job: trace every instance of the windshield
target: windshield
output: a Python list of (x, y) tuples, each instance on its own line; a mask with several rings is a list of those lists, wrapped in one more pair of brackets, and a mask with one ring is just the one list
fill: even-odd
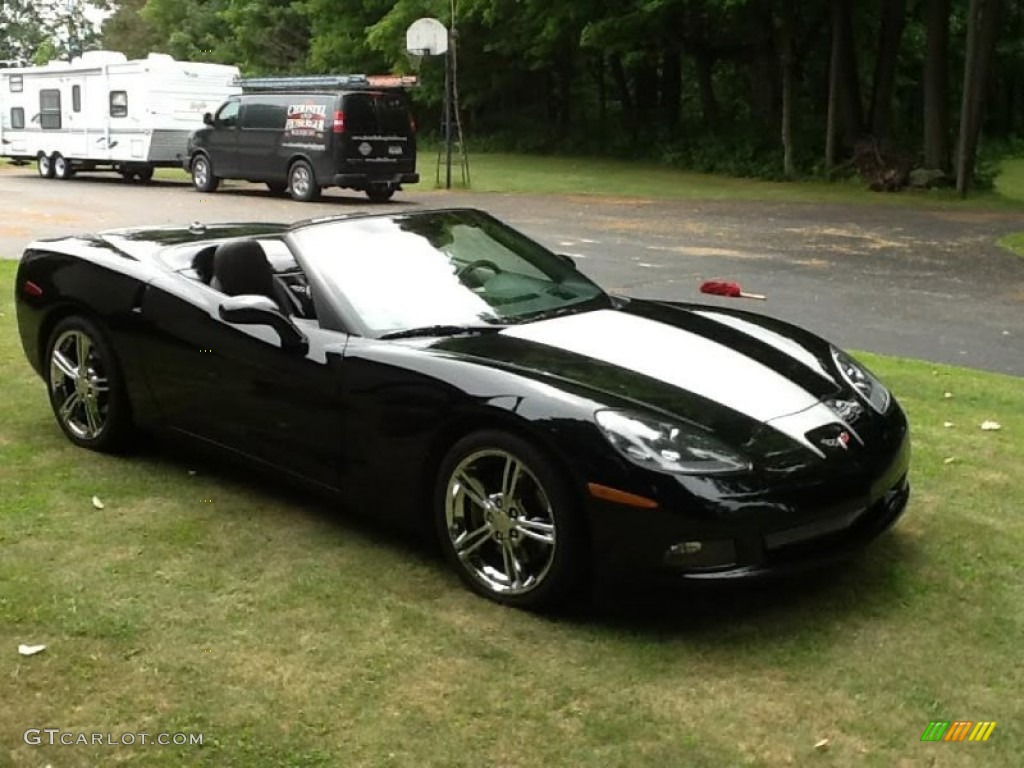
[(453, 210), (389, 217), (318, 223), (295, 230), (292, 235), (310, 267), (353, 308), (372, 335), (436, 326), (478, 327), (522, 322), (552, 314), (610, 306), (610, 301), (600, 288), (577, 271), (572, 264), (486, 214), (471, 210)]

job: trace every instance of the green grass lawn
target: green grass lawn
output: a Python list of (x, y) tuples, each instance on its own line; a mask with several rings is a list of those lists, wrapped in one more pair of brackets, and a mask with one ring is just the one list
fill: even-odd
[[(864, 555), (834, 573), (761, 589), (718, 593), (637, 590), (600, 595), (594, 610), (558, 621), (499, 607), (470, 595), (432, 555), (340, 515), (321, 501), (212, 464), (186, 450), (150, 449), (123, 459), (76, 450), (62, 437), (49, 411), (43, 387), (22, 358), (11, 299), (14, 264), (0, 261), (0, 659), (0, 766), (315, 766), (808, 766), (1018, 766), (1024, 750), (1021, 643), (1024, 632), (1024, 472), (1024, 389), (1018, 379), (865, 354), (906, 405), (915, 429), (914, 496), (904, 520)], [(203, 746), (29, 746), (22, 739), (28, 727), (107, 733), (202, 732)], [(999, 725), (985, 744), (920, 743), (925, 726), (934, 719), (996, 720)], [(22, 658), (18, 643), (46, 643), (43, 654)], [(998, 433), (978, 429), (986, 418), (1003, 423)]]
[[(906, 191), (894, 194), (872, 192), (856, 181), (826, 182), (809, 180), (794, 182), (773, 182), (688, 172), (657, 165), (608, 159), (488, 153), (470, 155), (471, 189), (478, 192), (550, 194), (634, 198), (651, 198), (892, 205), (967, 207), (971, 208), (1024, 209), (1024, 185), (1007, 184), (996, 191), (975, 192), (965, 201), (959, 199), (952, 190)], [(428, 147), (421, 151), (418, 165), (423, 182), (408, 189), (428, 193), (437, 187), (436, 150)], [(157, 172), (158, 178), (187, 181), (186, 172), (175, 169), (164, 169)], [(461, 187), (461, 174), (453, 168), (456, 187)]]

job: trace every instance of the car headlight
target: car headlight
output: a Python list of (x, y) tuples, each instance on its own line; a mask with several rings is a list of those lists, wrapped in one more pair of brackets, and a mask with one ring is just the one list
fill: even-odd
[(745, 471), (751, 468), (749, 460), (714, 437), (696, 427), (669, 423), (647, 416), (628, 411), (610, 409), (598, 411), (594, 416), (602, 432), (616, 450), (627, 459), (638, 466), (675, 474), (715, 474)]
[(889, 406), (891, 400), (891, 396), (887, 388), (868, 370), (843, 351), (833, 347), (832, 352), (833, 359), (840, 373), (847, 383), (855, 390), (879, 413), (885, 413)]

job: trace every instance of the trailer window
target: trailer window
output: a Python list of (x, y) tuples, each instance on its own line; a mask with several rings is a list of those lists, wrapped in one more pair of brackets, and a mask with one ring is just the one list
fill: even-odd
[(81, 111), (81, 87), (75, 84), (72, 88), (72, 106), (73, 112), (78, 113)]
[(127, 92), (122, 90), (110, 91), (109, 100), (109, 113), (111, 117), (126, 117), (128, 114), (128, 105)]
[(23, 107), (13, 107), (10, 112), (11, 124), (12, 129), (19, 130), (25, 127), (24, 119), (25, 119)]
[(9, 88), (11, 92), (23, 92), (23, 75), (11, 75), (9, 78)]
[(59, 129), (62, 127), (61, 116), (61, 95), (59, 89), (45, 89), (40, 91), (39, 97), (40, 111), (39, 117), (41, 129)]

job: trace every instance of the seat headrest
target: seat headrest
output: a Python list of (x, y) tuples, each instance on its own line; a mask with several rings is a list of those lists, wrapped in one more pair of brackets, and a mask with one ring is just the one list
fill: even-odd
[(238, 240), (224, 243), (217, 247), (213, 257), (213, 276), (217, 288), (228, 295), (261, 295), (275, 299), (273, 272), (262, 246), (256, 240)]

